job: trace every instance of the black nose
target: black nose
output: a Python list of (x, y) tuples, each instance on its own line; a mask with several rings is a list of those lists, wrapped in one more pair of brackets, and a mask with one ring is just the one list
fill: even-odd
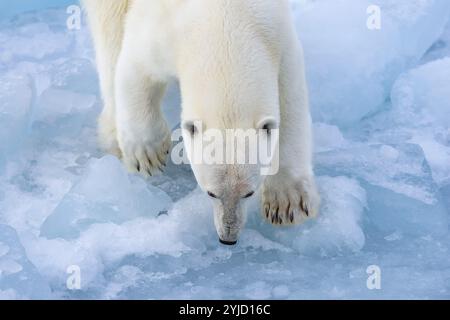
[(236, 241), (225, 241), (219, 238), (220, 243), (222, 243), (222, 244), (231, 246), (236, 244), (238, 242)]

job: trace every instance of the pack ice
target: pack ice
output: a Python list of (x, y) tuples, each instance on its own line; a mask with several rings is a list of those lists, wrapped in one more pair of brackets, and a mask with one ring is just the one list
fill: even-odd
[[(0, 299), (66, 298), (143, 299), (177, 298), (248, 299), (450, 298), (450, 237), (448, 228), (450, 209), (450, 2), (443, 0), (292, 0), (292, 9), (304, 47), (314, 120), (316, 171), (322, 199), (321, 216), (305, 225), (284, 229), (274, 228), (261, 221), (257, 198), (250, 200), (247, 225), (237, 246), (229, 248), (218, 243), (208, 199), (198, 188), (189, 166), (169, 164), (165, 175), (145, 181), (126, 172), (118, 159), (101, 153), (97, 148), (95, 136), (96, 119), (101, 109), (92, 44), (84, 19), (80, 30), (68, 30), (66, 26), (67, 12), (58, 1), (46, 0), (34, 5), (32, 13), (18, 3), (1, 13), (0, 32), (0, 224)], [(174, 82), (163, 105), (172, 129), (179, 124), (180, 96)], [(381, 288), (372, 290), (367, 284), (374, 266), (381, 270)], [(379, 8), (380, 28), (368, 28), (367, 21)], [(80, 278), (79, 288), (67, 284), (74, 276)]]

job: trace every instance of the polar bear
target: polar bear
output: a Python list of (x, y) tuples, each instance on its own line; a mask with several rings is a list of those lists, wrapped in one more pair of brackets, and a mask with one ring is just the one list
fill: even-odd
[(252, 166), (234, 164), (214, 165), (191, 164), (200, 188), (211, 197), (214, 207), (214, 219), (220, 242), (227, 244), (235, 244), (246, 220), (245, 203), (261, 186), (261, 212), (264, 219), (275, 225), (290, 225), (300, 223), (317, 215), (319, 208), (319, 197), (315, 183), (312, 161), (312, 133), (302, 49), (295, 31), (288, 0), (89, 0), (84, 0), (84, 6), (87, 11), (95, 45), (104, 109), (99, 119), (99, 140), (105, 150), (120, 157), (128, 170), (148, 176), (162, 172), (171, 145), (170, 132), (160, 107), (168, 80), (174, 78), (179, 80), (182, 99), (182, 120), (183, 138), (186, 144), (192, 144), (197, 134), (196, 122), (200, 121), (205, 127), (223, 130), (231, 128), (247, 128), (262, 129), (267, 135), (278, 129), (279, 169), (276, 174), (264, 177)]

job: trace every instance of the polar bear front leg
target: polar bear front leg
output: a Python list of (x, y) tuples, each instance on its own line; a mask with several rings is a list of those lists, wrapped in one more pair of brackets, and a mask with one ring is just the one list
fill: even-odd
[(161, 103), (166, 87), (166, 83), (153, 80), (151, 76), (144, 73), (142, 69), (127, 55), (121, 55), (118, 62), (116, 78), (116, 122), (118, 142), (122, 155), (122, 160), (130, 172), (138, 172), (147, 178), (163, 171), (171, 144), (170, 131), (161, 110)]
[(262, 215), (270, 223), (277, 225), (284, 225), (299, 224), (310, 218), (314, 218), (318, 213), (320, 200), (315, 183), (312, 162), (312, 128), (307, 91), (307, 87), (304, 72), (302, 49), (299, 43), (293, 40), (291, 48), (286, 48), (282, 61), (279, 83), (280, 93), (280, 116), (279, 161), (280, 165), (278, 173), (265, 179), (262, 192)]

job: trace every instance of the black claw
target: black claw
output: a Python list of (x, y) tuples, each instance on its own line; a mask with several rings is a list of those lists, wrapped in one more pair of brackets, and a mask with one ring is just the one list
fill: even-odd
[(158, 160), (162, 165), (165, 161), (165, 159), (162, 155), (161, 157), (158, 153), (157, 159), (158, 157)]
[(275, 222), (275, 217), (273, 214), (272, 219), (272, 224), (276, 223)]
[(137, 171), (140, 172), (141, 166), (140, 168), (140, 163), (138, 162), (136, 166)]
[(292, 211), (290, 214), (290, 221), (292, 224), (294, 220), (294, 216)]

